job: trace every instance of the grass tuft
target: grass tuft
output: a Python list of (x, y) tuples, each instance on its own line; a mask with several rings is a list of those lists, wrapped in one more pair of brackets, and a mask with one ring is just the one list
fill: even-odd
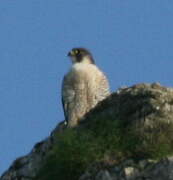
[(165, 126), (164, 124), (160, 124), (153, 129), (143, 129), (142, 131), (129, 125), (130, 126), (125, 126), (122, 120), (108, 118), (98, 119), (93, 119), (92, 124), (90, 123), (87, 128), (82, 127), (77, 129), (67, 129), (61, 134), (56, 136), (57, 142), (50, 154), (47, 160), (36, 179), (39, 180), (55, 180), (59, 179), (64, 180), (77, 180), (80, 176), (86, 169), (90, 164), (96, 162), (107, 162), (115, 160), (115, 162), (119, 162), (125, 159), (130, 158), (138, 159), (147, 158), (160, 159), (168, 155), (172, 154), (173, 150), (172, 136), (173, 137), (171, 129), (173, 129), (173, 125)]

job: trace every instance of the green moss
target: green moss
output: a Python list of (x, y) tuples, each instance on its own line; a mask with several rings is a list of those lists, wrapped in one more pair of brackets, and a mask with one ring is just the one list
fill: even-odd
[(173, 129), (173, 125), (164, 126), (164, 124), (160, 124), (154, 128), (143, 129), (140, 132), (139, 128), (135, 128), (131, 126), (127, 126), (124, 120), (114, 119), (109, 117), (105, 118), (92, 119), (92, 123), (88, 123), (88, 125), (77, 129), (67, 129), (60, 135), (56, 135), (57, 142), (50, 154), (47, 160), (36, 179), (39, 180), (55, 180), (59, 179), (64, 180), (77, 180), (79, 177), (90, 164), (94, 162), (107, 161), (111, 159), (116, 159), (116, 163), (124, 159), (132, 157), (136, 159), (147, 158), (159, 159), (169, 154), (172, 154), (173, 145), (171, 137), (173, 137), (171, 129)]
[[(90, 147), (91, 140), (90, 142), (91, 138), (92, 137), (87, 134), (80, 136), (77, 131), (71, 129), (67, 129), (62, 136), (58, 136), (58, 141), (57, 146), (55, 146), (50, 155), (41, 173), (39, 173), (43, 175), (40, 179), (44, 180), (49, 179), (51, 178), (52, 180), (57, 179), (57, 177), (68, 180), (72, 179), (76, 179), (81, 172), (81, 170), (85, 168), (88, 163), (92, 161), (94, 155), (92, 151), (94, 151), (94, 147)], [(46, 177), (44, 172), (49, 172), (48, 174), (46, 173)]]

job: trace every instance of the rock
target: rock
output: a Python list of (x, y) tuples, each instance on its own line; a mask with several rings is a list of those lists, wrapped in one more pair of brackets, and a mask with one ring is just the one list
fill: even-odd
[(21, 157), (15, 160), (8, 170), (1, 176), (0, 180), (30, 180), (34, 178), (42, 166), (43, 163), (47, 157), (48, 152), (50, 151), (54, 143), (54, 137), (56, 133), (61, 133), (63, 130), (64, 126), (64, 122), (62, 122), (55, 128), (49, 137), (42, 141), (36, 144), (32, 150), (29, 154), (23, 157)]
[(92, 179), (97, 180), (172, 180), (173, 178), (173, 157), (169, 157), (155, 163), (153, 163), (147, 162), (147, 163), (146, 167), (142, 170), (140, 170), (140, 164), (143, 163), (143, 160), (135, 164), (132, 163), (130, 167), (126, 167), (122, 168), (122, 164), (119, 164), (119, 168), (121, 168), (121, 171), (119, 172), (113, 171), (114, 168), (108, 168), (105, 170), (100, 170), (96, 173), (95, 177), (94, 175), (88, 179), (89, 178), (78, 179), (81, 180), (88, 180)]
[(123, 170), (125, 171), (125, 175), (126, 177), (130, 177), (134, 175), (135, 173), (135, 169), (132, 167), (127, 167)]
[[(123, 124), (123, 127), (127, 127), (128, 130), (134, 130), (132, 131), (142, 138), (142, 142), (135, 152), (135, 158), (127, 155), (121, 161), (117, 161), (116, 154), (104, 157), (105, 162), (92, 162), (82, 175), (80, 174), (79, 180), (157, 180), (172, 180), (173, 178), (173, 155), (172, 147), (169, 145), (173, 144), (173, 89), (164, 87), (157, 83), (152, 84), (138, 84), (134, 86), (121, 88), (116, 92), (111, 94), (108, 98), (101, 102), (92, 110), (87, 114), (76, 128), (77, 131), (81, 131), (99, 125), (93, 121), (104, 119), (108, 120), (113, 118), (116, 122), (118, 118)], [(8, 170), (1, 176), (0, 180), (33, 180), (37, 175), (47, 158), (49, 153), (54, 147), (57, 142), (56, 135), (61, 133), (62, 135), (66, 126), (64, 122), (61, 122), (52, 132), (50, 136), (41, 142), (37, 143), (29, 154), (14, 161)], [(165, 155), (165, 157), (159, 160), (148, 158), (146, 152), (154, 150), (149, 148), (148, 143), (152, 145), (163, 144), (169, 153)], [(123, 132), (123, 136), (126, 136), (127, 132)], [(160, 152), (164, 154), (164, 149)], [(45, 180), (52, 179), (50, 178)]]
[(103, 170), (101, 171), (97, 174), (95, 179), (98, 180), (113, 180), (113, 179), (110, 174), (109, 171), (105, 170), (104, 172)]

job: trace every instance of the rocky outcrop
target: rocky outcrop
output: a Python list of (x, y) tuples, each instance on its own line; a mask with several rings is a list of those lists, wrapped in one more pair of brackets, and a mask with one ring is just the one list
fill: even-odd
[[(97, 124), (99, 119), (110, 119), (115, 121), (119, 120), (125, 129), (132, 130), (135, 134), (141, 138), (142, 143), (135, 150), (135, 158), (127, 156), (127, 158), (121, 159), (121, 161), (114, 160), (113, 157), (109, 157), (109, 163), (105, 161), (103, 162), (93, 162), (80, 177), (79, 180), (157, 180), (173, 180), (173, 157), (171, 156), (173, 153), (172, 147), (173, 141), (173, 89), (164, 87), (156, 83), (153, 84), (140, 84), (127, 88), (123, 88), (112, 94), (95, 108), (85, 116), (81, 122), (76, 128), (78, 131), (82, 131), (86, 129), (94, 129)], [(35, 145), (32, 151), (27, 155), (16, 160), (11, 166), (2, 176), (0, 180), (31, 180), (35, 178), (48, 156), (49, 152), (53, 149), (56, 142), (55, 138), (57, 134), (63, 134), (66, 127), (62, 121), (47, 139)], [(155, 160), (148, 158), (148, 154), (155, 154), (151, 151), (158, 149), (158, 147), (152, 147), (153, 144), (163, 145), (163, 146), (158, 154), (159, 157), (163, 157), (162, 160)], [(125, 137), (128, 133), (123, 132)], [(136, 160), (136, 154), (138, 155)]]
[(49, 138), (45, 140), (35, 145), (35, 146), (31, 152), (27, 156), (21, 157), (15, 160), (14, 162), (7, 172), (5, 172), (3, 176), (0, 178), (3, 180), (20, 180), (18, 179), (25, 180), (29, 180), (33, 178), (36, 174), (40, 167), (42, 161), (46, 158), (46, 154), (49, 150), (52, 144), (50, 138)]
[(64, 122), (61, 122), (52, 132), (50, 136), (44, 140), (36, 144), (32, 150), (29, 154), (23, 157), (21, 157), (15, 160), (8, 170), (4, 173), (0, 179), (1, 180), (30, 180), (34, 178), (35, 177), (42, 166), (43, 163), (46, 159), (49, 152), (52, 148), (54, 144), (54, 137), (56, 133), (61, 133), (65, 127)]
[(138, 162), (136, 162), (132, 159), (124, 161), (123, 163), (110, 167), (106, 165), (103, 164), (99, 164), (91, 166), (79, 179), (80, 180), (172, 180), (173, 178), (173, 157), (169, 157), (164, 159), (160, 161), (146, 160), (142, 160)]

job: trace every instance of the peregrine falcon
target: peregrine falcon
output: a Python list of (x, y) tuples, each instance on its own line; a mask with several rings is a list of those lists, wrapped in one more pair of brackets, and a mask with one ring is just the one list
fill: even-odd
[(96, 106), (98, 102), (103, 100), (105, 98), (110, 94), (109, 85), (108, 81), (106, 77), (102, 71), (96, 66), (93, 58), (91, 54), (87, 49), (83, 48), (73, 48), (68, 54), (68, 55), (72, 61), (72, 66), (70, 70), (64, 77), (62, 85), (62, 101), (65, 117), (67, 124), (68, 127), (72, 127), (76, 126), (82, 117), (94, 107)]

